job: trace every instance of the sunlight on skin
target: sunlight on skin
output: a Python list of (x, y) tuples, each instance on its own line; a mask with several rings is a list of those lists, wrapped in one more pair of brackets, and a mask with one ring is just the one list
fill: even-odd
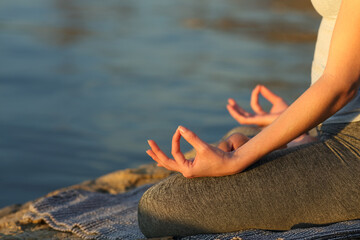
[[(239, 122), (245, 124), (254, 124), (262, 126), (269, 125), (250, 140), (234, 151), (227, 152), (203, 142), (195, 133), (181, 126), (175, 132), (172, 143), (172, 153), (174, 160), (167, 157), (160, 149), (154, 141), (150, 140), (149, 144), (151, 148), (147, 153), (162, 166), (168, 169), (180, 172), (186, 177), (224, 176), (234, 174), (242, 171), (265, 155), (287, 144), (324, 121), (342, 108), (354, 98), (358, 92), (360, 84), (360, 32), (358, 28), (360, 21), (360, 1), (356, 0), (342, 1), (335, 28), (332, 36), (328, 60), (323, 75), (313, 84), (289, 107), (277, 96), (261, 85), (255, 88), (252, 94), (251, 105), (256, 115), (251, 115), (238, 106), (233, 99), (229, 99), (228, 109), (231, 115)], [(190, 143), (196, 151), (196, 155), (193, 161), (186, 160), (180, 150), (180, 140), (181, 136)], [(264, 112), (258, 102), (258, 97), (260, 93), (274, 105), (269, 113)]]
[[(179, 126), (174, 135), (172, 141), (172, 155), (174, 159), (169, 158), (159, 147), (154, 140), (147, 140), (151, 149), (147, 150), (147, 154), (161, 166), (169, 170), (181, 172), (186, 178), (212, 176), (220, 176), (233, 174), (236, 173), (228, 170), (232, 168), (224, 168), (222, 167), (230, 163), (233, 152), (226, 152), (203, 141), (192, 131), (182, 126)], [(180, 138), (183, 137), (191, 145), (192, 145), (196, 152), (196, 157), (192, 160), (187, 160), (184, 156), (180, 149)]]
[[(280, 114), (286, 110), (288, 106), (284, 100), (269, 90), (269, 89), (262, 85), (257, 85), (252, 92), (251, 97), (250, 105), (253, 110), (255, 114), (248, 113), (236, 103), (234, 99), (230, 98), (228, 102), (227, 108), (231, 116), (241, 124), (251, 124), (261, 126), (266, 126), (273, 122)], [(269, 113), (265, 112), (259, 103), (259, 96), (260, 94), (273, 105)]]
[[(246, 143), (249, 139), (248, 137), (242, 134), (238, 133), (235, 133), (230, 136), (224, 140), (219, 143), (218, 142), (217, 148), (225, 152), (230, 152), (235, 150), (239, 147)], [(154, 140), (149, 140), (148, 142), (152, 149), (154, 148), (156, 152), (159, 152), (163, 159), (167, 159), (169, 160), (176, 161), (174, 160), (169, 158), (162, 152)], [(149, 149), (145, 152), (158, 163), (157, 166), (161, 167), (165, 167), (159, 163), (161, 161), (154, 152), (154, 151)], [(195, 159), (187, 159), (187, 161), (192, 161)]]
[[(151, 149), (147, 150), (146, 152), (153, 160), (157, 162), (157, 166), (165, 168), (172, 171), (177, 171), (183, 174), (185, 177), (192, 178), (193, 176), (194, 169), (198, 168), (197, 166), (205, 165), (204, 161), (199, 162), (198, 153), (200, 149), (206, 149), (209, 151), (202, 151), (205, 153), (216, 149), (217, 154), (222, 157), (219, 161), (217, 158), (212, 162), (214, 166), (223, 167), (231, 157), (234, 151), (246, 143), (250, 138), (238, 133), (232, 135), (214, 147), (204, 142), (194, 133), (188, 129), (180, 125), (175, 132), (172, 139), (172, 154), (173, 158), (169, 158), (160, 148), (154, 140), (148, 140), (148, 143)], [(272, 92), (269, 89), (262, 85), (257, 85), (252, 92), (251, 99), (251, 106), (255, 113), (255, 114), (248, 113), (236, 103), (234, 99), (229, 99), (229, 103), (227, 107), (231, 116), (241, 124), (248, 124), (262, 126), (266, 126), (276, 119), (288, 106), (283, 99)], [(197, 153), (195, 159), (186, 159), (180, 149), (180, 142), (181, 136), (193, 146)], [(273, 105), (269, 113), (265, 112), (259, 103), (259, 97), (260, 93), (263, 96)], [(298, 138), (291, 142), (290, 142), (288, 146), (294, 146), (316, 140), (312, 138), (305, 137), (305, 133)], [(235, 172), (228, 171), (224, 174), (234, 174)], [(223, 176), (215, 172), (213, 176)], [(211, 169), (211, 164), (208, 164), (207, 169)], [(281, 147), (286, 149), (286, 145)], [(212, 171), (216, 172), (216, 168)]]

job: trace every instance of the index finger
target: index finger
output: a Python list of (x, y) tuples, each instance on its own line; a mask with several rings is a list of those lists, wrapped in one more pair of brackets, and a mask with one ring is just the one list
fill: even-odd
[(182, 137), (192, 146), (193, 146), (196, 151), (201, 151), (207, 148), (208, 144), (206, 143), (198, 137), (195, 133), (188, 129), (182, 126), (179, 126), (178, 129)]

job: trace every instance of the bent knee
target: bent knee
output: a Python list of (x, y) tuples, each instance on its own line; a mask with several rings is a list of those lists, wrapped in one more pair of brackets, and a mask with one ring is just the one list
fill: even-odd
[(154, 220), (152, 212), (154, 208), (157, 208), (152, 203), (156, 200), (152, 198), (151, 189), (151, 188), (144, 193), (139, 202), (138, 207), (138, 221), (139, 227), (142, 233), (147, 237), (155, 237), (154, 228), (153, 226), (155, 221)]
[(147, 237), (159, 237), (170, 236), (174, 234), (171, 230), (172, 227), (170, 222), (174, 213), (172, 211), (171, 206), (173, 206), (171, 202), (168, 201), (167, 194), (163, 188), (162, 188), (161, 183), (152, 187), (145, 192), (139, 202), (138, 207), (138, 221), (139, 227), (142, 233)]
[(179, 174), (172, 176), (148, 189), (143, 195), (138, 205), (138, 222), (141, 232), (147, 237), (154, 237), (177, 236), (184, 235), (184, 229), (182, 218), (182, 208), (180, 203), (184, 201), (179, 193), (181, 193), (178, 183), (185, 179), (184, 177)]

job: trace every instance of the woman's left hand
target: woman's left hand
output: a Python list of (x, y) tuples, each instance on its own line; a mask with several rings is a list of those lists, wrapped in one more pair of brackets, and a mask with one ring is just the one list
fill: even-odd
[[(236, 173), (231, 166), (232, 160), (232, 152), (226, 152), (203, 141), (194, 133), (185, 127), (179, 126), (172, 138), (172, 155), (174, 159), (169, 158), (158, 146), (153, 140), (149, 140), (148, 142), (151, 149), (146, 151), (149, 156), (159, 164), (157, 165), (172, 171), (176, 171), (182, 173), (184, 177), (191, 178), (197, 177), (220, 176), (230, 175)], [(184, 156), (180, 149), (180, 140), (182, 137), (193, 146), (196, 152), (196, 157), (192, 160), (187, 160)]]
[[(254, 112), (254, 114), (249, 113), (239, 106), (234, 99), (230, 98), (228, 101), (227, 109), (232, 117), (241, 124), (251, 125), (255, 125), (259, 126), (264, 127), (270, 124), (284, 112), (288, 107), (285, 101), (280, 97), (269, 90), (269, 89), (262, 85), (257, 85), (253, 90), (251, 96), (251, 100), (250, 105)], [(272, 104), (272, 106), (269, 112), (264, 111), (259, 102), (259, 98), (260, 94), (267, 100)]]

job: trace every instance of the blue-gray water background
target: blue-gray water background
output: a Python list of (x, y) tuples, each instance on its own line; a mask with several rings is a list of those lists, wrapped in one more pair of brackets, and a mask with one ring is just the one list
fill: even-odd
[(214, 142), (237, 124), (228, 114), (225, 107), (228, 97), (233, 97), (248, 110), (251, 89), (258, 83), (264, 84), (290, 102), (305, 90), (310, 81), (310, 68), (319, 19), (308, 1), (300, 0), (121, 0), (95, 1), (91, 0), (1, 0), (0, 8), (0, 207), (15, 203), (21, 203), (41, 196), (52, 190), (81, 182), (120, 169), (132, 167), (151, 162), (145, 153), (147, 146), (146, 140), (150, 138), (155, 140), (169, 153), (171, 136), (179, 124), (187, 126), (208, 142)]

